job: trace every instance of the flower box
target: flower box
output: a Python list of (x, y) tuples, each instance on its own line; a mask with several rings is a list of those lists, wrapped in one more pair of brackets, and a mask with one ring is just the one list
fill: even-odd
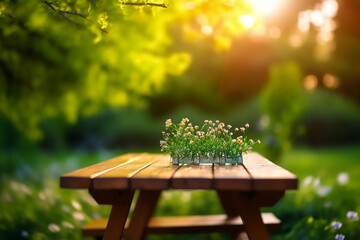
[(164, 139), (160, 141), (161, 151), (170, 154), (171, 158), (171, 164), (175, 165), (182, 164), (191, 164), (195, 165), (202, 164), (241, 164), (243, 161), (243, 155), (251, 151), (255, 143), (260, 143), (260, 141), (255, 142), (246, 136), (246, 128), (250, 127), (248, 123), (243, 127), (233, 129), (231, 125), (226, 125), (217, 120), (213, 122), (213, 121), (205, 120), (203, 126), (193, 126), (186, 117), (178, 124), (173, 124), (170, 118), (165, 122), (166, 131), (162, 132)]

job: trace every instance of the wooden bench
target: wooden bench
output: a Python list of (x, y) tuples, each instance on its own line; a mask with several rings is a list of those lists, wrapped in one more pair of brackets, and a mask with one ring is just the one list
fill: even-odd
[[(234, 217), (230, 218), (225, 214), (220, 215), (195, 216), (175, 217), (154, 217), (150, 219), (146, 231), (147, 234), (173, 234), (196, 233), (221, 232), (230, 232), (235, 234), (241, 231), (245, 231), (245, 230), (241, 217)], [(101, 238), (104, 234), (109, 219), (96, 219), (82, 227), (82, 232), (83, 236), (88, 237)], [(262, 219), (268, 230), (279, 230), (281, 225), (281, 221), (271, 213), (262, 213)], [(130, 220), (128, 219), (125, 229), (126, 230), (128, 224)]]
[[(224, 231), (231, 233), (234, 239), (238, 232), (246, 231), (250, 240), (269, 240), (268, 230), (275, 230), (280, 228), (280, 220), (270, 213), (261, 214), (260, 207), (269, 207), (274, 205), (284, 194), (287, 189), (297, 189), (297, 179), (295, 175), (280, 167), (255, 152), (244, 156), (244, 163), (240, 165), (204, 165), (190, 166), (186, 165), (174, 166), (170, 165), (170, 156), (161, 154), (128, 154), (75, 171), (61, 176), (60, 185), (64, 188), (87, 188), (96, 201), (100, 204), (112, 204), (112, 209), (109, 219), (96, 220), (84, 226), (83, 235), (111, 240), (128, 239), (133, 240), (142, 239), (146, 234), (185, 233)], [(211, 189), (217, 192), (226, 215), (169, 217), (152, 217), (155, 208), (162, 191), (169, 189)], [(141, 190), (131, 219), (127, 218), (135, 190)]]

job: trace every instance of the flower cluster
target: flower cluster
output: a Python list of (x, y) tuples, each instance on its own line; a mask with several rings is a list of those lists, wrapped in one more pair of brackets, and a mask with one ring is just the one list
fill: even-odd
[[(348, 211), (346, 215), (349, 220), (354, 221), (358, 221), (358, 213), (353, 211)], [(332, 221), (331, 227), (336, 230), (340, 229), (342, 227), (342, 223), (338, 221), (334, 221), (333, 223)], [(336, 234), (334, 239), (343, 240), (345, 239), (345, 235), (341, 234)]]
[(170, 154), (174, 158), (186, 158), (196, 162), (196, 159), (204, 158), (213, 160), (213, 162), (217, 162), (222, 159), (229, 158), (237, 158), (250, 151), (256, 143), (260, 144), (260, 140), (255, 141), (246, 137), (246, 130), (250, 126), (246, 123), (244, 127), (234, 128), (230, 125), (227, 125), (217, 120), (215, 121), (205, 120), (202, 126), (193, 125), (188, 118), (183, 118), (179, 124), (173, 124), (170, 118), (165, 123), (166, 131), (162, 131), (163, 138), (160, 142), (161, 151)]

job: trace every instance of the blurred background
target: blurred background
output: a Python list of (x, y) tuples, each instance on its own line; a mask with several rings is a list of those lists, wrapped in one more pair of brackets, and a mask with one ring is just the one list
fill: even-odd
[[(84, 223), (94, 218), (109, 216), (109, 208), (97, 205), (86, 191), (63, 190), (59, 188), (59, 176), (64, 173), (102, 161), (126, 152), (160, 152), (159, 143), (165, 120), (170, 118), (177, 123), (185, 116), (197, 125), (206, 119), (219, 120), (237, 127), (250, 123), (249, 135), (263, 142), (255, 150), (299, 176), (299, 190), (288, 194), (272, 211), (283, 221), (282, 230), (272, 234), (272, 239), (334, 239), (336, 234), (344, 234), (347, 239), (360, 239), (360, 224), (357, 219), (347, 217), (347, 212), (360, 212), (360, 29), (360, 2), (355, 0), (215, 0), (152, 1), (76, 0), (54, 1), (2, 0), (0, 7), (0, 239), (82, 239), (80, 229)], [(191, 192), (175, 191), (164, 194), (156, 214), (161, 215), (222, 213), (214, 192)], [(152, 236), (148, 239), (231, 239), (225, 234), (204, 234), (189, 236)], [(331, 228), (332, 221), (342, 221), (341, 229)]]

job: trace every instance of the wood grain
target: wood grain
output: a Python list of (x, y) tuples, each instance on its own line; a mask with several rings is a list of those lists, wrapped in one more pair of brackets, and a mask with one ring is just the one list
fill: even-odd
[(125, 164), (130, 163), (134, 161), (142, 155), (140, 154), (127, 154), (96, 164), (80, 169), (74, 171), (63, 175), (60, 178), (60, 186), (63, 188), (89, 188), (91, 185), (91, 179), (104, 173), (111, 170), (111, 169), (119, 167)]
[(214, 168), (214, 189), (221, 190), (251, 190), (252, 184), (251, 186), (251, 181), (252, 181), (251, 177), (244, 167), (243, 165), (215, 165)]
[(128, 164), (124, 164), (120, 167), (112, 169), (100, 175), (99, 175), (92, 179), (92, 185), (93, 189), (125, 189), (129, 187), (129, 178), (130, 178), (143, 169), (147, 167), (157, 160), (159, 160), (158, 155), (152, 154), (143, 154), (135, 160)]
[(252, 177), (252, 186), (255, 191), (259, 190), (270, 191), (277, 191), (289, 189), (297, 189), (297, 177), (293, 174), (268, 160), (259, 154), (255, 153), (251, 153), (243, 156), (243, 163), (246, 169)]
[(171, 180), (171, 187), (175, 189), (211, 189), (213, 186), (213, 180), (212, 165), (182, 165), (175, 173)]
[(130, 179), (130, 188), (135, 189), (157, 190), (168, 189), (170, 186), (170, 182), (171, 178), (175, 173), (179, 166), (175, 166), (170, 164), (170, 156), (165, 154), (156, 156), (159, 160), (148, 167), (140, 171), (132, 177)]

